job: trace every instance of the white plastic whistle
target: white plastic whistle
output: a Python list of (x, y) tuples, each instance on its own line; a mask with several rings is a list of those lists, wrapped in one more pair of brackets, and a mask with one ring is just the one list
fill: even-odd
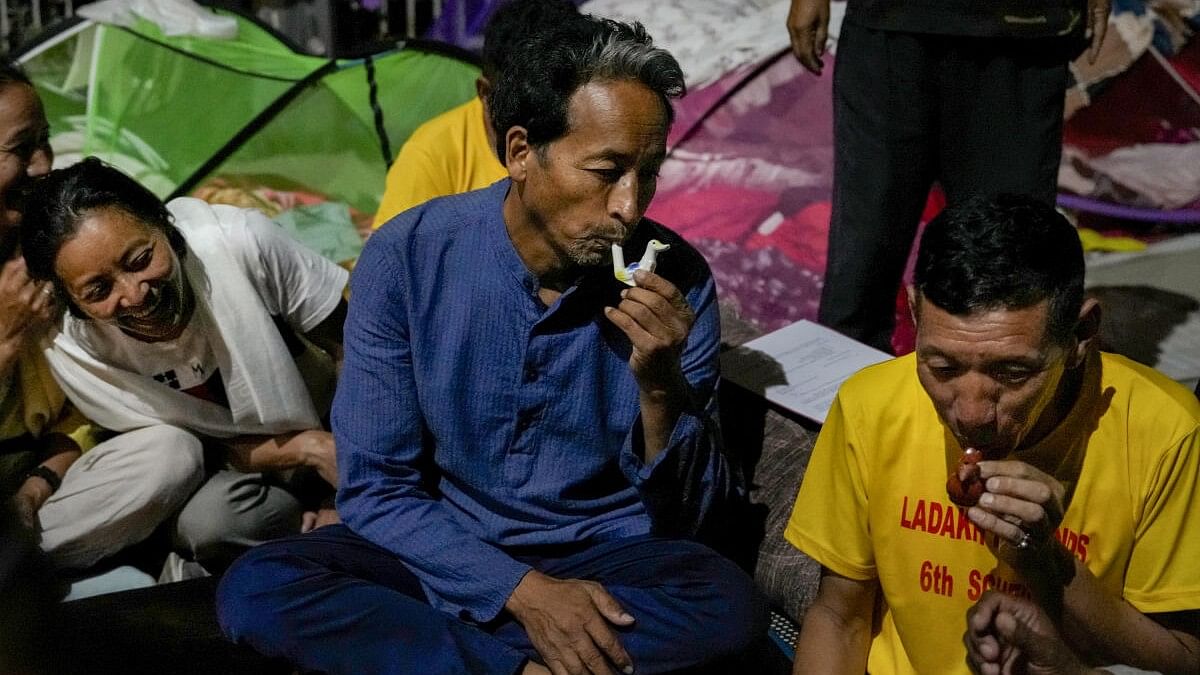
[(653, 238), (648, 243), (644, 254), (639, 262), (626, 266), (622, 247), (618, 244), (613, 243), (612, 248), (613, 269), (615, 278), (630, 286), (637, 286), (634, 277), (634, 272), (639, 269), (654, 273), (656, 266), (657, 255), (670, 248), (670, 244), (665, 244)]

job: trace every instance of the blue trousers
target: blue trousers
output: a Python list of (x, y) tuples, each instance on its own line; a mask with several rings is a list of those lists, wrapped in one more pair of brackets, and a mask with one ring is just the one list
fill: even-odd
[[(272, 657), (284, 657), (303, 669), (333, 673), (413, 673), (428, 674), (491, 673), (513, 675), (530, 659), (541, 661), (521, 625), (505, 612), (486, 625), (471, 624), (431, 607), (417, 577), (394, 555), (338, 524), (305, 534), (262, 544), (243, 555), (226, 573), (217, 591), (217, 617), (226, 636)], [(598, 581), (637, 620), (631, 627), (616, 629), (639, 674), (686, 671), (741, 652), (765, 629), (765, 609), (748, 576), (728, 560), (695, 542), (646, 536), (613, 541), (558, 555), (552, 550), (513, 556), (552, 577)]]

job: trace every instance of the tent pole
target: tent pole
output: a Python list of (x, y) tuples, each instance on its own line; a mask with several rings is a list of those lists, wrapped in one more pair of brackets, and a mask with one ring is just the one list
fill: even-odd
[(389, 138), (386, 129), (383, 112), (378, 99), (378, 84), (376, 78), (373, 56), (367, 56), (364, 60), (368, 85), (368, 100), (373, 113), (373, 118), (375, 129), (380, 145), (385, 171), (389, 168), (394, 158), (391, 151)]
[(1200, 105), (1200, 94), (1185, 80), (1181, 77), (1175, 69), (1157, 48), (1151, 45), (1148, 50), (1160, 65), (1167, 73), (1184, 91), (1197, 105)]
[[(80, 20), (75, 24), (65, 29), (17, 56), (16, 59), (19, 63), (24, 63), (34, 58), (49, 49), (71, 38), (77, 34), (95, 25), (91, 20)], [(6, 0), (0, 0), (0, 6), (6, 4)]]

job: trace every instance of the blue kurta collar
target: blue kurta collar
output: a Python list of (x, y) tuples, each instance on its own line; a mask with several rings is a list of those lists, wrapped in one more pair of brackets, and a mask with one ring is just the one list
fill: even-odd
[(584, 271), (547, 311), (538, 294), (541, 282), (527, 267), (516, 250), (507, 230), (503, 214), (503, 205), (512, 184), (510, 179), (502, 179), (488, 188), (487, 203), (486, 240), (494, 252), (498, 262), (516, 281), (519, 286), (548, 317), (576, 295), (595, 296), (595, 292), (581, 293), (583, 287), (596, 291), (605, 285), (606, 278), (615, 286), (617, 282), (607, 273), (607, 267)]
[(536, 299), (540, 284), (538, 279), (528, 268), (520, 257), (508, 233), (503, 214), (504, 201), (512, 185), (511, 179), (502, 179), (488, 188), (487, 203), (486, 240), (494, 252), (499, 263), (517, 282), (524, 291)]

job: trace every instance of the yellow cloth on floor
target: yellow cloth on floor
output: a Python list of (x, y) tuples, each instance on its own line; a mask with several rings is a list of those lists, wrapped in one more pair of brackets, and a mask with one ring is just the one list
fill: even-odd
[(1133, 252), (1146, 249), (1146, 243), (1130, 237), (1112, 236), (1105, 236), (1094, 230), (1088, 228), (1078, 227), (1077, 231), (1084, 251)]

